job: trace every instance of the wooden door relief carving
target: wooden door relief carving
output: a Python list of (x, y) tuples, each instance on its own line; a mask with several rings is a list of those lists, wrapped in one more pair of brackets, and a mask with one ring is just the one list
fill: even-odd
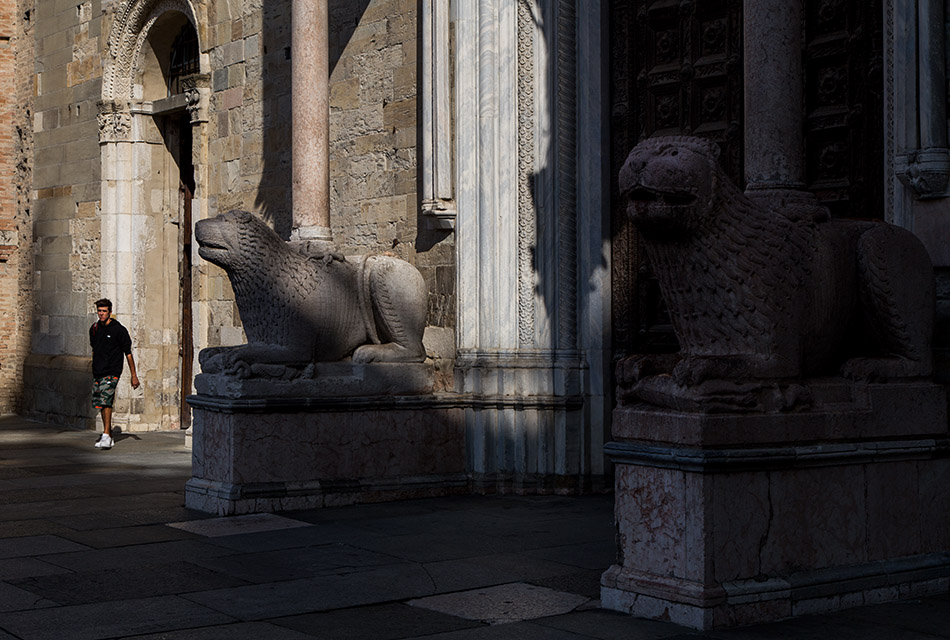
[(627, 155), (639, 140), (655, 134), (692, 134), (712, 139), (722, 147), (721, 161), (731, 177), (742, 185), (743, 159), (742, 134), (742, 0), (613, 0), (610, 7), (611, 122), (612, 230), (613, 287), (612, 308), (614, 354), (618, 357), (629, 353), (676, 350), (677, 344), (665, 315), (660, 295), (635, 231), (627, 219), (616, 186), (617, 175)]
[(806, 0), (805, 5), (805, 25), (803, 59), (804, 70), (805, 152), (806, 181), (809, 189), (838, 217), (882, 218), (884, 202), (883, 97), (883, 17), (881, 0)]

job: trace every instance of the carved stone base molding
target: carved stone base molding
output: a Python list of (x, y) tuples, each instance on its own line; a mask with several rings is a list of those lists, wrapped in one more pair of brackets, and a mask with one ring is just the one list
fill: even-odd
[(576, 351), (562, 354), (551, 352), (526, 353), (496, 352), (464, 352), (457, 358), (455, 367), (456, 387), (468, 398), (464, 415), (467, 465), (472, 477), (474, 491), (484, 493), (502, 492), (525, 493), (574, 493), (604, 489), (590, 484), (602, 481), (598, 475), (591, 473), (592, 441), (597, 439), (584, 419), (584, 401), (582, 390), (587, 369)]
[[(187, 507), (221, 515), (301, 509), (469, 492), (465, 464), (462, 410), (457, 398), (424, 393), (431, 388), (432, 370), (424, 364), (390, 364), (356, 365), (333, 363), (318, 366), (315, 377), (310, 381), (224, 380), (222, 376), (197, 376), (198, 394), (188, 398), (193, 410), (193, 476), (186, 485), (185, 502)], [(209, 395), (203, 392), (216, 391), (222, 395)]]
[(642, 617), (660, 618), (698, 629), (734, 626), (942, 592), (950, 586), (950, 464), (945, 389), (929, 383), (854, 384), (831, 380), (809, 383), (814, 404), (810, 410), (789, 414), (698, 414), (638, 405), (615, 410), (612, 442), (605, 447), (616, 468), (616, 518), (621, 561), (602, 574), (602, 606)]

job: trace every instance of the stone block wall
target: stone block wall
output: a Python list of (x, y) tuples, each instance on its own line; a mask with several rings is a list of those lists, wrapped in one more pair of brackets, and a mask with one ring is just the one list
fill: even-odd
[[(450, 231), (429, 230), (420, 222), (416, 154), (418, 140), (417, 73), (418, 30), (416, 0), (352, 0), (330, 3), (330, 204), (333, 239), (344, 253), (389, 252), (418, 266), (429, 288), (428, 323), (450, 335), (454, 324), (454, 237)], [(290, 2), (219, 2), (209, 5), (210, 58), (212, 71), (211, 120), (209, 130), (209, 215), (241, 207), (261, 214), (286, 239), (292, 227), (291, 160), (292, 115), (291, 111)], [(198, 268), (209, 280), (204, 296), (211, 308), (207, 339), (209, 345), (242, 343), (240, 323), (224, 273), (199, 261)]]
[(30, 182), (32, 161), (31, 132), (33, 82), (32, 1), (0, 0), (0, 311), (0, 414), (22, 410), (23, 361), (29, 350), (29, 327), (32, 298), (29, 285), (31, 275)]
[[(89, 357), (87, 328), (94, 317), (91, 304), (99, 297), (99, 222), (97, 216), (100, 194), (100, 170), (96, 103), (100, 96), (100, 76), (101, 16), (91, 0), (81, 2), (55, 0), (36, 3), (33, 18), (34, 65), (31, 76), (34, 86), (32, 205), (32, 234), (34, 242), (33, 298), (31, 353), (40, 356)], [(71, 415), (63, 418), (66, 422), (85, 421), (91, 414), (91, 408), (70, 406)], [(58, 368), (41, 368), (24, 376), (39, 380), (58, 374)], [(37, 358), (34, 364), (46, 363), (49, 358)], [(31, 406), (24, 406), (25, 413), (33, 413)]]

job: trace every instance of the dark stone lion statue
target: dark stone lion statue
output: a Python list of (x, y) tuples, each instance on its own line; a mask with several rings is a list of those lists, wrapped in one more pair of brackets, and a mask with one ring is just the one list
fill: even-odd
[(352, 354), (353, 362), (422, 362), (426, 356), (422, 343), (426, 310), (426, 288), (419, 270), (403, 260), (386, 256), (343, 257), (337, 254), (311, 254), (283, 241), (262, 219), (246, 211), (234, 210), (196, 223), (195, 236), (201, 257), (223, 268), (229, 276), (249, 344), (205, 349), (199, 355), (203, 372), (248, 376), (282, 377), (312, 362), (338, 361)]
[(628, 202), (627, 213), (642, 235), (681, 347), (680, 354), (665, 356), (634, 355), (618, 363), (619, 395), (679, 408), (696, 408), (706, 402), (762, 408), (762, 388), (778, 389), (780, 398), (763, 403), (779, 410), (802, 402), (802, 387), (793, 382), (807, 377), (840, 375), (855, 380), (887, 380), (925, 377), (931, 375), (935, 288), (932, 263), (922, 243), (910, 232), (885, 222), (834, 219), (807, 194), (751, 198), (732, 183), (717, 163), (718, 146), (697, 137), (648, 138), (633, 149), (619, 175), (620, 190)]

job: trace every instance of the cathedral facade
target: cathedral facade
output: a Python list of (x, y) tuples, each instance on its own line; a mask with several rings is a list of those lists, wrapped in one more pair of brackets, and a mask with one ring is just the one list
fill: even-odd
[[(120, 387), (115, 423), (129, 431), (187, 429), (200, 349), (245, 342), (233, 294), (223, 271), (199, 258), (191, 236), (195, 222), (235, 208), (252, 211), (288, 240), (293, 229), (292, 174), (294, 38), (327, 52), (329, 64), (329, 229), (341, 253), (389, 253), (417, 266), (428, 288), (425, 348), (438, 374), (435, 392), (457, 396), (463, 413), (467, 470), (478, 486), (508, 490), (580, 492), (610, 487), (610, 466), (602, 450), (610, 438), (615, 362), (632, 353), (676, 351), (676, 341), (651, 267), (618, 193), (618, 171), (636, 142), (652, 135), (691, 134), (715, 141), (724, 170), (739, 186), (792, 187), (812, 193), (836, 217), (880, 219), (908, 228), (924, 242), (936, 269), (938, 321), (934, 345), (938, 380), (950, 380), (950, 222), (945, 10), (942, 0), (795, 0), (774, 13), (740, 0), (328, 0), (326, 38), (294, 32), (292, 0), (0, 0), (0, 410), (90, 428), (88, 330), (96, 298), (109, 297), (132, 336), (142, 388)], [(770, 57), (776, 42), (798, 43)]]

